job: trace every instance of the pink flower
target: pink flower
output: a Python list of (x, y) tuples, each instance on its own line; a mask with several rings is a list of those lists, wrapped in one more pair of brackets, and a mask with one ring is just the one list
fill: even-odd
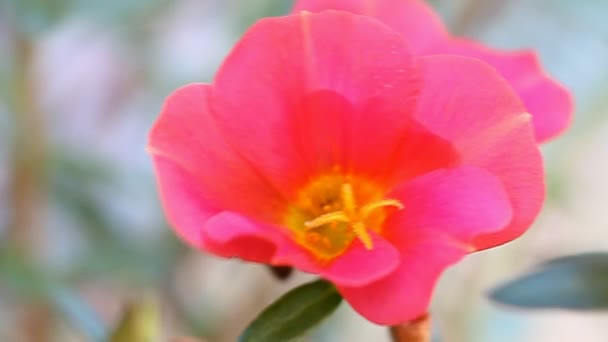
[(533, 117), (537, 142), (543, 142), (556, 136), (569, 126), (573, 109), (573, 101), (569, 92), (545, 73), (540, 65), (537, 55), (532, 51), (505, 52), (489, 48), (469, 39), (451, 36), (439, 18), (423, 0), (298, 0), (294, 8), (295, 12), (305, 10), (315, 12), (330, 9), (350, 11), (359, 14), (373, 16), (403, 35), (409, 42), (414, 53), (420, 56), (443, 54), (451, 54), (480, 59), (494, 67), (510, 84), (520, 97)]
[(149, 150), (155, 162), (162, 202), (169, 220), (178, 235), (194, 247), (222, 256), (275, 265), (289, 265), (332, 281), (352, 307), (373, 322), (389, 325), (407, 321), (426, 312), (433, 288), (442, 271), (469, 253), (510, 241), (525, 231), (539, 212), (544, 196), (542, 161), (534, 138), (530, 117), (515, 92), (492, 68), (477, 60), (456, 56), (415, 57), (402, 36), (373, 18), (333, 10), (317, 14), (303, 12), (291, 16), (263, 19), (253, 26), (235, 47), (210, 85), (195, 84), (182, 87), (169, 97), (150, 135)]

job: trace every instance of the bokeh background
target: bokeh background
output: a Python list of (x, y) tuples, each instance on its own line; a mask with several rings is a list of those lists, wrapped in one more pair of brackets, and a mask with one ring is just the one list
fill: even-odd
[[(295, 285), (311, 278), (297, 273), (287, 282), (277, 282), (265, 267), (232, 260), (223, 260), (191, 250), (178, 241), (167, 226), (159, 205), (150, 160), (145, 151), (147, 134), (167, 94), (185, 83), (208, 81), (244, 30), (260, 17), (287, 13), (292, 1), (272, 0), (105, 0), (0, 0), (0, 341), (99, 341), (120, 323), (126, 312), (138, 312), (158, 341), (169, 341), (173, 336), (194, 336), (210, 341), (232, 341), (261, 308)], [(554, 256), (589, 250), (608, 250), (608, 2), (601, 0), (431, 0), (454, 33), (474, 37), (492, 46), (510, 49), (528, 47), (536, 48), (546, 69), (574, 92), (578, 106), (574, 126), (563, 137), (544, 146), (548, 176), (549, 198), (539, 220), (524, 238), (500, 248), (473, 255), (444, 274), (433, 302), (434, 327), (443, 342), (564, 341), (608, 341), (608, 314), (513, 310), (490, 303), (485, 296), (490, 288), (525, 271), (537, 263)], [(344, 303), (335, 315), (304, 340), (313, 341), (389, 341), (385, 329), (366, 323)]]

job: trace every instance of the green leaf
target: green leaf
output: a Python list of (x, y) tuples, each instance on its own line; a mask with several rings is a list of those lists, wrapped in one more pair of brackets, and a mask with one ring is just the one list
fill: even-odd
[(523, 308), (554, 308), (584, 310), (608, 310), (608, 253), (598, 252), (568, 256), (550, 260), (531, 272), (501, 286), (491, 292), (490, 297), (497, 302)]
[(335, 310), (341, 302), (342, 298), (333, 285), (323, 280), (319, 280), (301, 286), (284, 295), (264, 310), (249, 326), (240, 338), (239, 342), (264, 342), (271, 341), (275, 342), (288, 341), (300, 336), (318, 324)]

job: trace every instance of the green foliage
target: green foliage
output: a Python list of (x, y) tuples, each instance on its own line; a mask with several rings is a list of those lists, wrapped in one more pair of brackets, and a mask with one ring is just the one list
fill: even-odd
[(164, 238), (139, 244), (134, 241), (125, 240), (120, 231), (121, 218), (111, 212), (100, 202), (98, 194), (104, 190), (114, 193), (119, 193), (119, 175), (102, 161), (84, 157), (72, 152), (72, 157), (58, 156), (53, 160), (51, 171), (51, 189), (56, 203), (64, 208), (71, 218), (80, 228), (79, 232), (90, 246), (70, 267), (68, 277), (73, 280), (109, 277), (119, 278), (133, 286), (137, 286), (152, 283), (160, 283), (167, 278), (177, 260), (187, 248), (175, 238), (169, 229), (165, 229), (166, 233)]
[(288, 341), (302, 335), (318, 324), (335, 310), (341, 302), (342, 298), (333, 285), (323, 280), (319, 280), (301, 286), (284, 295), (264, 310), (248, 327), (240, 338), (239, 342), (264, 342), (271, 341), (275, 342)]
[(556, 308), (582, 310), (608, 310), (608, 253), (598, 252), (569, 256), (551, 260), (531, 272), (501, 286), (491, 292), (490, 297), (497, 302), (523, 308)]
[(15, 297), (41, 301), (47, 303), (68, 322), (92, 341), (102, 341), (105, 334), (105, 328), (96, 314), (77, 292), (67, 286), (65, 282), (33, 263), (21, 253), (14, 249), (6, 246), (0, 246), (0, 272), (3, 276), (0, 280), (0, 287), (6, 290)]
[(0, 5), (0, 12), (3, 8), (13, 17), (10, 19), (15, 21), (20, 31), (27, 34), (36, 34), (46, 30), (61, 19), (70, 6), (71, 0), (59, 0), (55, 1), (37, 0), (10, 0)]
[(65, 20), (70, 15), (76, 13), (102, 23), (127, 26), (141, 18), (145, 18), (161, 10), (170, 2), (166, 0), (152, 0), (148, 1), (128, 0), (89, 1), (83, 0), (10, 0), (4, 3), (0, 1), (0, 15), (2, 11), (9, 13), (10, 19), (15, 22), (20, 32), (29, 35), (44, 33)]

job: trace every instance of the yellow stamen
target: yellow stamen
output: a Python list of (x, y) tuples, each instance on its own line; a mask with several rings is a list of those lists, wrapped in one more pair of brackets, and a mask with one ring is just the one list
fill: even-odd
[(394, 207), (399, 210), (401, 210), (405, 207), (403, 205), (400, 201), (393, 199), (384, 199), (367, 204), (362, 207), (360, 211), (361, 219), (363, 220), (367, 218), (374, 211), (381, 208), (388, 207)]
[(361, 241), (366, 249), (369, 250), (373, 249), (373, 245), (371, 237), (368, 232), (365, 226), (362, 222), (354, 222), (352, 225), (353, 232), (354, 232), (356, 237)]
[(293, 202), (288, 208), (284, 225), (293, 231), (295, 240), (314, 254), (320, 260), (330, 261), (344, 253), (354, 239), (358, 239), (366, 250), (372, 250), (374, 246), (374, 234), (382, 234), (385, 220), (391, 215), (394, 210), (403, 209), (403, 204), (397, 200), (384, 197), (385, 189), (381, 184), (377, 184), (365, 178), (350, 174), (343, 174), (339, 168), (313, 179), (299, 190)]
[(304, 222), (305, 226), (309, 229), (313, 229), (330, 223), (337, 222), (343, 222), (345, 223), (350, 222), (350, 218), (342, 211), (336, 211), (321, 215), (310, 221)]
[(385, 199), (366, 204), (358, 210), (357, 209), (354, 193), (351, 183), (343, 183), (340, 189), (340, 194), (343, 210), (331, 212), (321, 215), (312, 220), (303, 223), (309, 231), (331, 223), (350, 223), (355, 236), (361, 241), (367, 250), (373, 249), (373, 244), (372, 239), (368, 232), (364, 222), (375, 210), (387, 207), (394, 207), (400, 210), (404, 208), (403, 204), (397, 200), (393, 199)]

